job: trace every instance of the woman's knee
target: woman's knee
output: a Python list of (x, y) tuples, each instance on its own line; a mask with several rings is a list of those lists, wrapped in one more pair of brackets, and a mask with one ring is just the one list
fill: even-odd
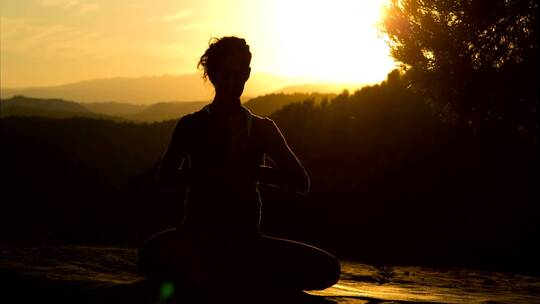
[(138, 251), (138, 264), (139, 268), (145, 276), (155, 276), (160, 274), (166, 268), (170, 267), (170, 258), (169, 258), (171, 247), (173, 248), (179, 237), (179, 232), (175, 229), (168, 229), (152, 236), (145, 241)]
[(306, 287), (305, 290), (320, 290), (325, 289), (332, 286), (338, 282), (340, 277), (341, 271), (341, 267), (338, 260), (330, 254), (325, 252), (321, 250), (321, 252), (316, 265), (313, 265), (317, 273), (312, 276), (312, 279)]
[(307, 290), (321, 290), (330, 287), (339, 281), (341, 270), (340, 262), (331, 254), (317, 247), (299, 242), (294, 242), (295, 253), (294, 256), (294, 260), (292, 260), (293, 268), (296, 268), (301, 278), (300, 280), (304, 285), (302, 289)]
[(335, 284), (339, 281), (341, 273), (341, 267), (339, 262), (334, 256), (330, 255), (329, 254), (327, 265), (325, 270), (325, 276), (327, 280), (324, 285), (326, 285), (323, 289), (331, 286)]

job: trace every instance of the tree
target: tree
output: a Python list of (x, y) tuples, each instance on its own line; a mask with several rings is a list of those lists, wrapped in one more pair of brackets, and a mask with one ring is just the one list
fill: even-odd
[(534, 0), (391, 0), (387, 8), (387, 13), (383, 25), (383, 30), (387, 35), (393, 57), (400, 62), (413, 88), (422, 93), (429, 102), (438, 108), (445, 118), (470, 125), (477, 129), (485, 127), (509, 130), (513, 133), (519, 133), (535, 143), (537, 142), (538, 125), (537, 114), (539, 103), (538, 86), (538, 56), (537, 16), (538, 2)]

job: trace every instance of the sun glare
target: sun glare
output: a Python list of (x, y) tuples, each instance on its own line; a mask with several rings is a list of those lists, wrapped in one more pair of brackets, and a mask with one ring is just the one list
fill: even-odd
[(305, 77), (316, 81), (348, 83), (372, 83), (382, 81), (393, 66), (393, 61), (389, 55), (389, 48), (380, 36), (377, 27), (382, 17), (385, 0), (373, 1), (343, 0), (326, 1), (312, 0), (280, 0), (275, 2), (275, 24), (280, 46), (277, 50), (279, 59), (273, 68), (273, 72), (288, 76)]
[(3, 9), (1, 35), (1, 86), (14, 87), (54, 85), (89, 79), (118, 76), (135, 77), (153, 75), (194, 73), (196, 62), (207, 47), (209, 38), (234, 35), (246, 38), (253, 52), (252, 73), (269, 74), (288, 84), (323, 83), (360, 85), (380, 82), (394, 66), (388, 47), (379, 34), (377, 26), (381, 21), (383, 6), (388, 0), (186, 0), (162, 0), (158, 6), (145, 0), (107, 1), (89, 10), (81, 1), (56, 0), (52, 1), (8, 1)]

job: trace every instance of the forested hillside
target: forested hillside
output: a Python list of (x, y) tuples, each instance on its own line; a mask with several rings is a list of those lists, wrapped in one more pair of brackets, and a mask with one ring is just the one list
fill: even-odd
[[(526, 265), (539, 252), (532, 245), (538, 236), (538, 188), (539, 174), (536, 144), (507, 134), (484, 132), (444, 121), (420, 95), (409, 89), (403, 75), (395, 71), (381, 84), (319, 102), (311, 100), (287, 105), (271, 115), (309, 172), (312, 182), (311, 193), (303, 197), (273, 188), (261, 187), (263, 202), (263, 230), (271, 234), (286, 236), (326, 246), (342, 256), (377, 261), (467, 263), (473, 261), (481, 264), (513, 267), (517, 264)], [(3, 191), (1, 223), (2, 239), (7, 242), (42, 239), (63, 242), (118, 242), (136, 244), (149, 234), (178, 223), (181, 217), (182, 193), (159, 194), (154, 179), (156, 165), (168, 142), (176, 120), (158, 123), (140, 124), (81, 118), (61, 119), (11, 117), (2, 119), (2, 169)]]

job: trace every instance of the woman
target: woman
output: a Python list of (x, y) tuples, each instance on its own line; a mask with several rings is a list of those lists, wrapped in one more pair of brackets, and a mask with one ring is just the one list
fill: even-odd
[[(340, 269), (339, 264), (333, 256), (317, 248), (297, 242), (270, 237), (262, 234), (259, 227), (261, 203), (257, 189), (259, 182), (306, 194), (309, 189), (309, 179), (301, 163), (288, 146), (283, 136), (273, 121), (253, 114), (241, 104), (240, 99), (244, 86), (250, 75), (251, 54), (245, 40), (235, 37), (224, 37), (215, 40), (201, 57), (198, 65), (215, 88), (215, 97), (212, 103), (199, 111), (185, 116), (179, 120), (161, 162), (158, 178), (159, 184), (174, 188), (184, 184), (187, 188), (184, 217), (181, 228), (168, 230), (149, 239), (140, 251), (140, 267), (149, 276), (163, 276), (165, 272), (180, 273), (199, 285), (209, 284), (233, 277), (245, 278), (276, 287), (299, 290), (324, 289), (334, 284), (339, 279)], [(265, 158), (271, 159), (274, 166), (264, 166)]]

